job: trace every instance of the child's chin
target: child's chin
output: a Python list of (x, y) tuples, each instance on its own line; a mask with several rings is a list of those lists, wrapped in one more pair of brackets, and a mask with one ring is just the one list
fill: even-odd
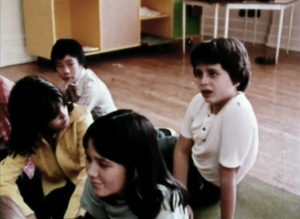
[(102, 192), (104, 191), (99, 192), (101, 191), (95, 191), (95, 195), (96, 193), (97, 197), (102, 198), (108, 197), (109, 196), (113, 194)]

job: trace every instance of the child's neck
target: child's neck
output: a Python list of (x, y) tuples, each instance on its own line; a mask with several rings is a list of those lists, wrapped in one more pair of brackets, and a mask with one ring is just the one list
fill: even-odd
[(238, 95), (238, 92), (235, 93), (231, 96), (228, 98), (223, 100), (223, 101), (213, 104), (210, 105), (210, 109), (211, 113), (216, 115), (226, 104), (227, 102), (237, 95)]

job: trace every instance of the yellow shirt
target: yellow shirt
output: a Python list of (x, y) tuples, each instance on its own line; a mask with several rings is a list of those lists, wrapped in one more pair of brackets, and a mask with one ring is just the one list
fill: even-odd
[[(71, 219), (84, 214), (84, 210), (81, 208), (80, 199), (86, 177), (85, 164), (85, 156), (82, 141), (84, 135), (88, 127), (93, 121), (91, 113), (86, 109), (80, 106), (75, 105), (73, 110), (69, 115), (69, 123), (67, 127), (58, 133), (57, 138), (57, 144), (55, 153), (44, 139), (39, 143), (35, 153), (30, 156), (36, 168), (41, 172), (42, 187), (45, 196), (55, 189), (60, 188), (66, 185), (65, 176), (72, 181), (76, 187), (70, 199), (68, 207), (64, 217)], [(0, 194), (3, 195), (9, 196), (15, 200), (21, 208), (26, 216), (33, 214), (33, 211), (27, 206), (19, 192), (16, 182), (17, 179), (21, 173), (27, 159), (26, 156), (17, 155), (15, 158), (9, 156), (0, 163)]]

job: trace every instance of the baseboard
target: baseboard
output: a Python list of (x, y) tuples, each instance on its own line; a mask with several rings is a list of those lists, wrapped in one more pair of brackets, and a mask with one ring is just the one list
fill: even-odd
[(19, 64), (30, 62), (36, 60), (36, 57), (27, 54), (25, 47), (25, 38), (23, 37), (14, 37), (16, 38), (11, 38), (1, 39), (1, 52), (0, 63), (0, 67), (2, 67)]

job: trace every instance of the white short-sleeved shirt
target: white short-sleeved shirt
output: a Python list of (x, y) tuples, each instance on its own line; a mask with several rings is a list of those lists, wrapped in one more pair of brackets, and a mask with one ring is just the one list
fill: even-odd
[(252, 167), (257, 157), (259, 141), (258, 140), (258, 127), (257, 120), (250, 102), (249, 102), (243, 92), (239, 92), (237, 95), (227, 102), (225, 106), (215, 115), (210, 113), (210, 104), (206, 102), (201, 94), (196, 95), (192, 100), (187, 109), (181, 128), (181, 135), (186, 138), (193, 139), (194, 143), (192, 150), (192, 158), (201, 175), (208, 181), (220, 187), (219, 170), (219, 163), (225, 167), (230, 168), (235, 168), (240, 167), (236, 176), (236, 183), (239, 183)]
[[(84, 188), (81, 198), (81, 205), (89, 214), (95, 218), (100, 219), (104, 218), (117, 219), (138, 219), (136, 215), (133, 214), (128, 205), (124, 201), (120, 201), (115, 205), (111, 205), (104, 201), (99, 198), (94, 194), (92, 186), (89, 179), (87, 179)], [(171, 199), (171, 192), (166, 187), (162, 185), (158, 185), (158, 187), (162, 192), (162, 193), (165, 198), (161, 206), (161, 209), (156, 218), (157, 219), (188, 219), (187, 209), (182, 207), (182, 205), (178, 205), (179, 195), (173, 199), (172, 199), (174, 206), (174, 211), (172, 211), (169, 203)]]
[(100, 79), (92, 70), (83, 68), (80, 76), (76, 82), (74, 87), (69, 87), (67, 91), (72, 97), (73, 101), (79, 105), (86, 107), (88, 110), (92, 112), (94, 119), (105, 115), (116, 110), (117, 109), (113, 100), (110, 92), (104, 82), (103, 83)]

